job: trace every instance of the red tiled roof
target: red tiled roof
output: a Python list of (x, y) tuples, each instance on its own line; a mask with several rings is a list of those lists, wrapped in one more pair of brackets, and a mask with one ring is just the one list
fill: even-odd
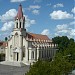
[(0, 46), (4, 45), (3, 44), (2, 40), (0, 43)]
[(40, 40), (38, 39), (43, 40), (50, 40), (47, 35), (43, 35), (39, 34), (28, 33), (28, 38), (31, 39), (31, 38), (33, 39), (37, 39)]
[(7, 46), (7, 42), (5, 42), (1, 41), (0, 44), (0, 46), (6, 47)]
[(5, 42), (3, 44), (4, 47), (8, 46), (8, 44), (9, 43)]
[(19, 18), (18, 19), (24, 18), (22, 19), (26, 19), (25, 18), (23, 15), (22, 9), (22, 5), (20, 3), (18, 10), (17, 17), (16, 15), (15, 19)]

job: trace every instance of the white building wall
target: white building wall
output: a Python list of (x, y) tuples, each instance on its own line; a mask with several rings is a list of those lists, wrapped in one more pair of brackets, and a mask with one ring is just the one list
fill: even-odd
[(7, 49), (8, 55), (8, 61), (12, 61), (11, 58), (12, 60), (11, 53), (10, 47), (12, 44), (12, 38), (9, 42), (8, 40), (8, 49), (7, 47), (8, 51)]
[(25, 54), (24, 61), (27, 62), (28, 62), (28, 40), (27, 42), (25, 38), (23, 38), (23, 46), (25, 46)]
[(37, 61), (39, 58), (39, 48), (37, 48)]
[(5, 47), (1, 46), (0, 47), (0, 54), (3, 53), (5, 54)]

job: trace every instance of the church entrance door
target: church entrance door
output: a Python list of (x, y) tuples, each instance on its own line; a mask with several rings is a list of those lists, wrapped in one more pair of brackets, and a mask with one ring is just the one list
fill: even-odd
[(17, 52), (17, 62), (18, 60), (18, 56), (19, 54)]
[(14, 59), (12, 60), (17, 61), (18, 61), (19, 57), (19, 53), (15, 52), (14, 53), (14, 57), (13, 55)]

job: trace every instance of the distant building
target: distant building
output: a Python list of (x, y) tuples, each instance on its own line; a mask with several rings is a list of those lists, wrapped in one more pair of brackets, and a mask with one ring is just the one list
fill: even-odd
[(4, 41), (0, 41), (0, 54), (3, 54), (1, 53), (5, 54), (5, 49), (6, 45)]
[(2, 41), (0, 41), (0, 61), (4, 61), (5, 59), (5, 52), (6, 42)]
[(6, 61), (13, 61), (22, 62), (28, 65), (31, 63), (35, 62), (39, 59), (44, 59), (53, 58), (53, 57), (55, 54), (57, 49), (55, 48), (57, 48), (57, 44), (55, 44), (52, 42), (53, 41), (49, 39), (48, 36), (44, 35), (31, 33), (27, 32), (24, 25), (25, 25), (25, 17), (23, 16), (22, 7), (20, 4), (19, 7), (18, 12), (15, 18), (15, 24), (14, 28), (12, 32), (12, 34), (9, 40), (8, 41), (8, 42), (6, 46), (6, 54), (5, 52), (6, 56)]

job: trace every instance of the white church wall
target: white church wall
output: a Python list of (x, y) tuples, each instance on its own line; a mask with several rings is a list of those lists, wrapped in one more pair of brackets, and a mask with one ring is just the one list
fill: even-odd
[(10, 62), (12, 58), (11, 55), (11, 51), (10, 47), (12, 44), (12, 40), (11, 38), (8, 42), (8, 48), (7, 53), (8, 51), (8, 57), (7, 57)]
[[(44, 59), (51, 57), (52, 59), (56, 52), (56, 49), (54, 49), (54, 43), (53, 45), (52, 41), (48, 40), (50, 41), (43, 39), (42, 38), (42, 37), (46, 38), (45, 37), (41, 35), (41, 38), (43, 40), (40, 40), (40, 35), (37, 34), (36, 35), (34, 34), (35, 35), (30, 34), (32, 35), (27, 35), (26, 37), (26, 33), (29, 34), (25, 31), (27, 30), (24, 28), (25, 17), (20, 15), (23, 15), (21, 8), (22, 8), (20, 4), (19, 8), (21, 12), (19, 15), (19, 10), (17, 14), (18, 14), (15, 18), (15, 26), (12, 33), (12, 37), (8, 42), (8, 47), (6, 49), (6, 60), (10, 61), (14, 60), (13, 61), (17, 60), (15, 61), (23, 61), (24, 63), (27, 62), (25, 63), (30, 63), (34, 62), (38, 60), (38, 58), (43, 59)], [(36, 36), (35, 39), (34, 40), (34, 36)], [(37, 38), (37, 35), (39, 36)], [(24, 57), (23, 55), (24, 52)], [(14, 58), (15, 55), (15, 60)]]
[(25, 46), (25, 54), (24, 61), (28, 61), (28, 40), (27, 42), (25, 38), (23, 38), (23, 46)]
[(29, 48), (29, 63), (35, 62), (36, 60), (36, 49), (34, 48)]
[(15, 35), (15, 33), (18, 33), (18, 35), (21, 35), (20, 29), (14, 29), (14, 32), (13, 30), (12, 35)]

